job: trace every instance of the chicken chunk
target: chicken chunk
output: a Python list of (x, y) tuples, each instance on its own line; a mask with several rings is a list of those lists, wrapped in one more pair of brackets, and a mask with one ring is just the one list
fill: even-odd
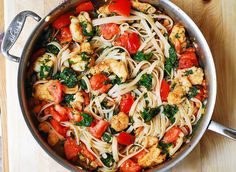
[(77, 92), (74, 96), (74, 98), (73, 96), (74, 100), (70, 102), (70, 105), (74, 108), (80, 110), (82, 110), (82, 106), (84, 102), (84, 100), (83, 96), (81, 92)]
[(111, 13), (109, 9), (109, 5), (104, 5), (98, 9), (98, 13), (101, 14), (110, 15)]
[(149, 152), (141, 158), (139, 159), (138, 160), (138, 164), (142, 167), (144, 168), (151, 167), (155, 166), (163, 162), (166, 158), (166, 154), (161, 154), (161, 149), (157, 148), (157, 145), (153, 145), (149, 150)]
[(70, 30), (72, 35), (72, 39), (76, 42), (82, 43), (83, 42), (86, 40), (86, 37), (83, 35), (81, 25), (80, 27), (80, 22), (78, 18), (73, 16), (71, 18)]
[(47, 133), (51, 130), (50, 129), (49, 125), (45, 122), (41, 122), (38, 127), (39, 129), (39, 131), (44, 131), (42, 132)]
[(131, 0), (131, 4), (133, 8), (144, 13), (148, 14), (152, 14), (156, 12), (156, 8), (149, 4), (148, 3), (140, 2), (137, 0)]
[(78, 17), (80, 23), (79, 23), (82, 29), (82, 32), (84, 36), (93, 36), (93, 28), (90, 16), (89, 17), (89, 13), (85, 12), (81, 12)]
[(59, 138), (55, 132), (51, 130), (50, 130), (48, 134), (47, 140), (50, 146), (52, 146), (56, 145), (56, 144), (59, 140)]
[(189, 68), (193, 71), (188, 77), (190, 81), (193, 85), (198, 85), (202, 84), (203, 80), (204, 73), (203, 72), (202, 68), (192, 67), (193, 68)]
[(117, 131), (119, 132), (127, 128), (129, 123), (129, 117), (123, 112), (121, 112), (117, 115), (113, 116), (110, 122), (111, 123), (111, 127)]
[(192, 85), (187, 76), (181, 76), (179, 77), (178, 77), (174, 79), (174, 83), (178, 85), (181, 85), (184, 91), (186, 92), (190, 91), (189, 90), (192, 86)]
[(152, 146), (157, 144), (158, 142), (158, 138), (153, 136), (148, 136), (146, 137), (142, 140), (141, 144), (147, 148), (153, 147)]
[(37, 84), (34, 88), (34, 92), (33, 96), (37, 99), (49, 102), (52, 101), (54, 101), (55, 98), (51, 95), (48, 89), (48, 87), (53, 83), (51, 82), (55, 82), (52, 80), (46, 83), (41, 84)]
[(85, 70), (88, 63), (86, 60), (83, 60), (81, 55), (75, 55), (75, 56), (69, 59), (69, 61), (71, 64), (71, 68), (76, 71), (80, 72)]
[(54, 63), (50, 56), (48, 54), (44, 54), (43, 56), (38, 57), (34, 63), (33, 64), (33, 70), (38, 73), (38, 75), (37, 73), (38, 78), (46, 78), (49, 74)]
[(126, 65), (125, 66), (124, 62), (113, 59), (109, 59), (105, 60), (99, 63), (95, 66), (92, 68), (91, 68), (90, 72), (93, 74), (103, 72), (112, 72), (118, 76), (122, 80), (120, 81), (125, 82), (128, 76), (128, 71)]
[(184, 26), (183, 26), (179, 24), (175, 24), (177, 25), (173, 25), (175, 26), (173, 27), (169, 37), (171, 43), (175, 45), (175, 50), (176, 48), (177, 53), (181, 53), (186, 47), (187, 44), (186, 39), (185, 30)]
[(80, 45), (81, 52), (82, 52), (89, 54), (93, 54), (93, 50), (90, 43), (89, 42), (85, 42)]
[(167, 98), (168, 103), (171, 104), (179, 104), (184, 100), (184, 96), (186, 93), (183, 88), (182, 86), (176, 85), (173, 90), (173, 91), (170, 92)]

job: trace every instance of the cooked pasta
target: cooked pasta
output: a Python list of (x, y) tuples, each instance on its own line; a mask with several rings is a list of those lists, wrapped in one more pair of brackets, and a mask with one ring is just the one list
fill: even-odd
[(86, 2), (79, 5), (74, 12), (67, 13), (59, 17), (52, 23), (43, 36), (40, 49), (32, 55), (33, 61), (29, 68), (30, 104), (33, 113), (39, 121), (39, 129), (44, 135), (52, 147), (63, 146), (64, 156), (67, 160), (88, 170), (135, 172), (161, 164), (173, 156), (184, 144), (190, 140), (203, 114), (207, 100), (207, 91), (203, 68), (199, 66), (196, 50), (191, 42), (186, 30), (180, 23), (175, 23), (166, 13), (150, 4), (133, 0), (118, 0), (95, 10), (91, 2)]

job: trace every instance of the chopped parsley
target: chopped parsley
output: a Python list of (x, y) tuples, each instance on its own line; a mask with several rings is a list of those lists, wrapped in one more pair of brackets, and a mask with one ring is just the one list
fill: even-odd
[(70, 68), (66, 67), (60, 74), (60, 78), (61, 82), (67, 86), (67, 87), (72, 88), (78, 83), (77, 75), (76, 75), (75, 71)]
[(172, 125), (175, 121), (174, 115), (175, 117), (175, 115), (178, 111), (178, 107), (175, 105), (170, 105), (168, 104), (164, 106), (163, 114), (168, 117), (168, 119), (171, 121)]
[(111, 134), (110, 134), (106, 132), (105, 132), (102, 137), (103, 140), (108, 143), (110, 142), (112, 138)]
[(168, 144), (161, 141), (159, 142), (157, 147), (162, 150), (162, 154), (167, 154), (168, 156), (169, 152), (168, 149), (171, 145), (172, 147), (172, 143), (168, 143)]
[(141, 114), (141, 115), (145, 122), (148, 122), (152, 120), (160, 111), (160, 106), (159, 106), (155, 108), (144, 108), (144, 110)]
[(40, 67), (40, 71), (39, 74), (40, 78), (46, 78), (47, 77), (46, 73), (50, 72), (51, 68), (48, 66), (44, 64), (42, 64), (44, 65)]
[(69, 107), (71, 107), (70, 102), (74, 101), (74, 94), (67, 94), (64, 96), (63, 103), (64, 103)]
[(89, 115), (86, 113), (82, 113), (81, 115), (83, 118), (81, 121), (76, 123), (76, 125), (81, 126), (90, 127), (92, 122), (93, 122), (93, 117)]
[(185, 72), (185, 76), (187, 76), (194, 73), (193, 72), (190, 68), (190, 70), (186, 70)]
[(87, 30), (87, 24), (84, 20), (83, 22), (80, 22), (80, 27), (81, 25), (83, 35), (85, 36), (89, 36), (89, 37), (94, 35), (94, 30), (92, 29), (89, 33)]
[(178, 66), (178, 59), (176, 53), (176, 52), (173, 46), (171, 46), (169, 50), (169, 58), (166, 58), (166, 60), (164, 66), (165, 75), (170, 76), (171, 74), (171, 72), (173, 68), (177, 68)]
[(151, 58), (153, 54), (153, 53), (144, 54), (143, 52), (139, 51), (133, 56), (133, 58), (134, 60), (139, 61), (145, 61), (143, 60), (149, 61)]
[(55, 55), (57, 55), (58, 54), (60, 50), (58, 49), (59, 48), (52, 44), (46, 46), (46, 51)]
[(82, 52), (81, 55), (81, 59), (84, 61), (90, 60), (88, 58), (88, 56), (86, 52)]
[(179, 34), (177, 32), (175, 35), (175, 38), (178, 38), (176, 39), (180, 38)]
[(105, 166), (109, 167), (113, 167), (112, 166), (115, 161), (116, 160), (114, 160), (112, 155), (108, 153), (104, 153), (101, 158), (101, 160)]
[(87, 89), (87, 85), (85, 81), (82, 79), (81, 78), (80, 83), (81, 89), (86, 90)]
[(147, 90), (151, 90), (152, 86), (152, 75), (150, 74), (143, 74), (141, 78), (138, 83), (138, 85), (139, 85), (143, 86), (147, 88)]
[(190, 99), (194, 97), (198, 94), (199, 91), (197, 87), (195, 86), (194, 86), (190, 88), (188, 94), (187, 93), (187, 98)]

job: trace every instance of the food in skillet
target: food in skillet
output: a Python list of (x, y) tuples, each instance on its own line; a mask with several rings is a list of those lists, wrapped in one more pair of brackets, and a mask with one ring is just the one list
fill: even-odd
[(176, 23), (160, 9), (149, 4), (133, 0), (117, 0), (108, 5), (95, 9), (91, 2), (82, 3), (75, 9), (59, 17), (55, 20), (42, 37), (39, 48), (32, 56), (32, 63), (29, 68), (30, 102), (31, 107), (39, 122), (39, 129), (46, 137), (49, 144), (54, 147), (62, 144), (64, 155), (68, 160), (89, 170), (135, 172), (161, 164), (173, 156), (183, 144), (189, 141), (205, 109), (207, 95), (203, 69), (199, 65), (196, 51), (184, 27), (180, 24)]

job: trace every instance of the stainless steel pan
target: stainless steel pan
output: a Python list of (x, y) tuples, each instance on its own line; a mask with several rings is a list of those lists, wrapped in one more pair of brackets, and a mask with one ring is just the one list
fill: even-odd
[[(53, 10), (42, 19), (36, 13), (29, 11), (24, 11), (18, 14), (13, 20), (7, 30), (2, 44), (2, 51), (6, 58), (19, 63), (18, 78), (18, 90), (20, 106), (25, 120), (33, 136), (47, 153), (59, 163), (70, 170), (75, 171), (84, 171), (73, 165), (59, 155), (51, 148), (40, 134), (37, 128), (38, 123), (35, 117), (30, 112), (27, 100), (25, 84), (26, 77), (30, 56), (35, 50), (35, 44), (41, 34), (48, 25), (56, 18), (71, 8), (72, 8), (85, 0), (71, 0), (62, 4)], [(191, 37), (196, 44), (196, 47), (200, 58), (200, 62), (204, 68), (208, 85), (209, 96), (206, 111), (197, 130), (189, 143), (184, 145), (176, 154), (174, 157), (163, 164), (149, 170), (147, 171), (164, 171), (174, 166), (188, 155), (198, 143), (207, 129), (216, 132), (232, 139), (236, 140), (236, 130), (225, 127), (217, 122), (211, 121), (211, 117), (213, 113), (216, 98), (217, 86), (215, 67), (211, 52), (207, 43), (201, 32), (194, 22), (178, 7), (168, 0), (160, 0), (158, 5), (165, 9), (165, 12), (172, 17), (175, 21), (180, 22), (186, 27)], [(16, 41), (22, 30), (27, 17), (32, 17), (39, 22), (26, 43), (23, 50), (21, 57), (18, 57), (10, 54), (9, 51)], [(157, 1), (155, 1), (154, 5), (157, 5)]]

